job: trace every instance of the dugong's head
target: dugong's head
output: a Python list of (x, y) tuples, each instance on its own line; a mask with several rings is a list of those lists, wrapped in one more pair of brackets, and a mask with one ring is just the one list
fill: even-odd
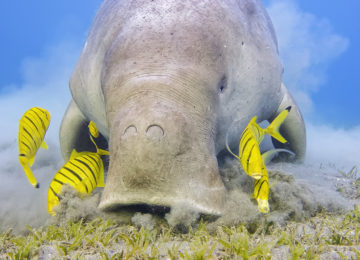
[(172, 30), (158, 28), (161, 19), (171, 19), (167, 17), (160, 18), (151, 13), (145, 13), (154, 24), (139, 24), (138, 20), (128, 20), (124, 26), (124, 35), (115, 40), (106, 55), (102, 77), (102, 82), (109, 135), (110, 161), (106, 183), (100, 205), (101, 209), (110, 209), (124, 205), (132, 205), (143, 204), (170, 207), (176, 204), (187, 205), (190, 209), (209, 214), (219, 214), (225, 198), (225, 188), (219, 175), (215, 144), (219, 100), (225, 85), (225, 63), (223, 47), (214, 35), (210, 35), (190, 24), (178, 27), (169, 21), (167, 27), (173, 24)]
[(107, 118), (109, 126), (109, 141), (110, 161), (106, 183), (100, 206), (104, 209), (122, 205), (145, 204), (163, 206), (169, 206), (179, 203), (187, 205), (195, 210), (211, 214), (218, 214), (224, 199), (224, 187), (219, 175), (215, 149), (214, 137), (216, 124), (214, 107), (208, 106), (214, 94), (195, 93), (202, 92), (201, 88), (195, 88), (186, 82), (180, 82), (181, 76), (159, 72), (154, 74), (140, 75), (130, 79), (123, 84), (114, 86), (106, 90)]
[[(280, 91), (282, 67), (278, 58), (276, 42), (271, 24), (262, 6), (256, 1), (225, 1), (221, 3), (214, 1), (168, 1), (105, 1), (100, 10), (90, 31), (87, 42), (71, 80), (74, 111), (69, 108), (67, 114), (72, 117), (95, 121), (103, 135), (108, 139), (110, 158), (106, 182), (99, 207), (105, 210), (117, 209), (124, 206), (145, 204), (153, 206), (170, 207), (177, 204), (187, 205), (191, 209), (202, 213), (216, 215), (220, 214), (225, 198), (225, 188), (219, 173), (217, 155), (225, 146), (225, 135), (232, 122), (240, 119), (246, 123), (254, 114), (263, 119), (270, 118), (276, 111), (281, 101)], [(62, 128), (63, 136), (71, 131), (65, 127), (76, 120), (65, 119)]]

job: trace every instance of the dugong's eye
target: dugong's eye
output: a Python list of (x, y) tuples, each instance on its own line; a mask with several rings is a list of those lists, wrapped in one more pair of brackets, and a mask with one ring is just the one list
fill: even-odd
[(218, 92), (221, 93), (219, 94), (224, 93), (225, 89), (226, 91), (227, 85), (227, 79), (225, 75), (224, 74), (218, 84)]

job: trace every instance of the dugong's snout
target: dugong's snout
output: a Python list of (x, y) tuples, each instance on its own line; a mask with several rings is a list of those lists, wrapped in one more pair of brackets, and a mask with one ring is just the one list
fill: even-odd
[(110, 163), (105, 187), (99, 207), (105, 210), (117, 209), (122, 206), (141, 205), (168, 207), (181, 204), (201, 213), (215, 215), (220, 214), (225, 197), (225, 189), (219, 175), (217, 161), (213, 148), (214, 142), (204, 142), (203, 138), (208, 138), (204, 124), (198, 120), (194, 120), (196, 116), (185, 112), (178, 108), (178, 104), (165, 100), (157, 99), (152, 96), (146, 97), (142, 96), (141, 102), (135, 98), (122, 107), (111, 120), (109, 144), (110, 152)]

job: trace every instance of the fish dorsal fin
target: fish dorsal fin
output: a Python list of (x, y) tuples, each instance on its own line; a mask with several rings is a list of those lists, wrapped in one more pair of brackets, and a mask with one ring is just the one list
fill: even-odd
[(257, 116), (255, 116), (250, 120), (249, 124), (257, 124), (257, 121), (256, 123), (257, 119)]
[(277, 140), (282, 143), (286, 143), (287, 142), (285, 138), (279, 133), (279, 128), (286, 118), (288, 114), (291, 109), (291, 106), (290, 106), (287, 108), (278, 115), (265, 130), (267, 133)]
[(70, 156), (70, 160), (75, 158), (79, 156), (81, 153), (77, 152), (74, 148)]
[(39, 146), (44, 149), (48, 149), (48, 147), (46, 143), (44, 142), (46, 141), (42, 141), (41, 145)]
[(35, 155), (29, 159), (29, 162), (30, 168), (33, 164), (35, 159)]
[(258, 143), (260, 146), (260, 144), (263, 140), (264, 136), (266, 133), (266, 131), (261, 127), (260, 126), (256, 121), (257, 121), (257, 116), (254, 116), (249, 123), (248, 126), (251, 130), (255, 139)]

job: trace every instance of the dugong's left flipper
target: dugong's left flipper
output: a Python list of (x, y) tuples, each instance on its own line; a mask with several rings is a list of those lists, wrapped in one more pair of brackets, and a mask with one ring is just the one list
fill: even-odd
[(304, 121), (301, 113), (299, 108), (291, 95), (282, 83), (281, 89), (282, 95), (283, 93), (283, 98), (276, 112), (273, 117), (269, 119), (270, 122), (282, 111), (289, 106), (291, 106), (291, 110), (284, 122), (280, 128), (280, 133), (284, 136), (288, 143), (282, 144), (273, 139), (274, 146), (277, 148), (285, 148), (293, 151), (296, 155), (295, 159), (301, 163), (305, 158), (306, 146), (306, 133)]
[(89, 122), (80, 110), (73, 100), (70, 103), (64, 116), (61, 124), (59, 137), (60, 139), (60, 145), (63, 159), (66, 161), (69, 159), (71, 153), (74, 148), (78, 151), (82, 151), (84, 147), (92, 145), (89, 139), (88, 128), (88, 122)]

